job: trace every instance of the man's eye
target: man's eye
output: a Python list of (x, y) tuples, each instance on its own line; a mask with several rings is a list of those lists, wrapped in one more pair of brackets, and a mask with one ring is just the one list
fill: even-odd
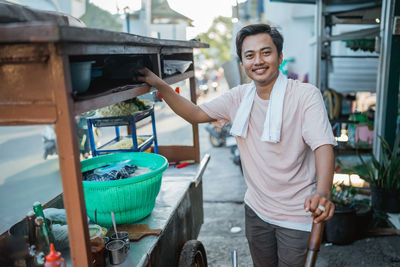
[(264, 55), (270, 55), (270, 54), (269, 50), (268, 52), (263, 52)]
[(245, 55), (246, 58), (251, 58), (253, 56), (250, 54)]

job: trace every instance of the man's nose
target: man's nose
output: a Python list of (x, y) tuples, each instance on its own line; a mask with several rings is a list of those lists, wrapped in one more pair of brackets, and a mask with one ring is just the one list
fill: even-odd
[(255, 64), (260, 64), (264, 63), (264, 60), (262, 56), (260, 55), (262, 54), (256, 54), (255, 59)]

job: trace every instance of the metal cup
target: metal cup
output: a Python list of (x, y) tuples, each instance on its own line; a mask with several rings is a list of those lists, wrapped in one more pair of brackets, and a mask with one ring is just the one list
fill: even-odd
[(106, 245), (106, 248), (108, 252), (110, 261), (111, 264), (115, 265), (120, 264), (124, 262), (127, 256), (127, 252), (125, 244), (126, 243), (122, 240), (117, 239), (109, 241)]
[(130, 243), (129, 236), (128, 232), (122, 231), (120, 232), (118, 232), (118, 238), (117, 235), (115, 233), (111, 235), (111, 240), (120, 240), (124, 241), (127, 252), (130, 248)]
[(102, 237), (102, 238), (105, 244), (107, 244), (110, 240), (110, 238), (106, 236)]

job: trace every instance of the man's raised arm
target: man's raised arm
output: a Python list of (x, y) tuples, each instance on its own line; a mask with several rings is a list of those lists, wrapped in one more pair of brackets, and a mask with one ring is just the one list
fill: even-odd
[(136, 76), (137, 80), (144, 82), (151, 86), (156, 88), (162, 95), (163, 98), (175, 113), (190, 123), (198, 123), (216, 121), (210, 117), (198, 106), (193, 103), (189, 100), (183, 97), (178, 94), (164, 81), (147, 68), (143, 69), (139, 70), (140, 75)]

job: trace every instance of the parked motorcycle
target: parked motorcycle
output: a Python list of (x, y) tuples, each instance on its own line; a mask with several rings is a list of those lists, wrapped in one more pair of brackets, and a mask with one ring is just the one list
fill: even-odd
[[(86, 121), (86, 116), (77, 116), (76, 118), (77, 126), (77, 130), (78, 142), (81, 158), (88, 158), (91, 153), (89, 141), (89, 136), (88, 129)], [(57, 143), (55, 131), (53, 126), (46, 126), (42, 132), (42, 139), (44, 150), (43, 157), (45, 160), (51, 155), (58, 155), (57, 148)], [(94, 132), (95, 136), (95, 140), (100, 135), (98, 127)], [(89, 114), (93, 116), (93, 113)]]
[(230, 135), (231, 123), (227, 123), (222, 126), (220, 122), (212, 122), (214, 123), (209, 123), (206, 128), (206, 129), (209, 133), (209, 138), (210, 142), (213, 147), (230, 146), (234, 144), (236, 144), (234, 137)]
[(216, 81), (212, 81), (211, 84), (211, 86), (214, 92), (216, 92), (218, 88), (218, 82)]
[(208, 84), (206, 80), (202, 80), (201, 82), (200, 80), (199, 91), (200, 89), (200, 94), (202, 95), (206, 95), (208, 93), (209, 89), (209, 88)]
[(221, 122), (212, 122), (214, 123), (209, 123), (206, 128), (210, 135), (209, 136), (210, 142), (212, 146), (216, 147), (220, 147), (224, 146), (229, 147), (231, 148), (231, 152), (233, 155), (233, 160), (234, 164), (238, 165), (243, 173), (240, 157), (239, 149), (238, 148), (235, 137), (234, 138), (231, 134), (230, 136), (230, 130), (232, 125), (231, 123), (227, 123), (222, 126), (221, 127)]
[(234, 164), (238, 165), (239, 166), (242, 173), (243, 174), (242, 164), (241, 163), (240, 154), (237, 144), (236, 144), (231, 147), (231, 152), (233, 155), (233, 160)]
[(42, 140), (44, 148), (44, 151), (43, 158), (46, 160), (49, 155), (57, 155), (57, 148), (56, 135), (52, 126), (45, 126), (45, 127), (42, 132)]

